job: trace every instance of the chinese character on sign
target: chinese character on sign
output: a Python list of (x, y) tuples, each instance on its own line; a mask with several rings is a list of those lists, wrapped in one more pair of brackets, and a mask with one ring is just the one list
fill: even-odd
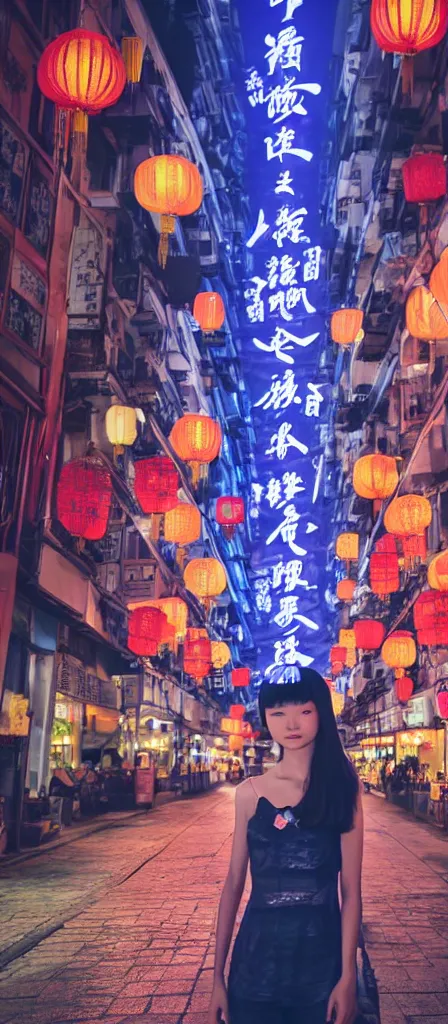
[(268, 137), (265, 138), (266, 148), (266, 157), (268, 162), (277, 157), (282, 163), (284, 155), (290, 155), (298, 157), (309, 163), (313, 157), (313, 153), (305, 149), (294, 147), (295, 133), (294, 129), (287, 129), (284, 124), (280, 131), (276, 133), (275, 139)]
[(283, 475), (284, 497), (285, 501), (282, 503), (293, 500), (296, 495), (305, 491), (305, 487), (303, 486), (303, 479), (294, 471), (286, 471)]
[(292, 188), (293, 180), (289, 170), (280, 173), (277, 180), (274, 192), (278, 194), (285, 192), (290, 194), (294, 196), (295, 194), (293, 187)]
[[(287, 21), (292, 20), (295, 10), (301, 6), (302, 6), (303, 0), (286, 0), (286, 12), (282, 20), (283, 22)], [(275, 7), (285, 2), (285, 0), (270, 0), (270, 7)]]
[(295, 590), (299, 585), (308, 588), (308, 581), (302, 578), (303, 566), (303, 561), (299, 559), (288, 560), (285, 565), (281, 561), (273, 568), (272, 585), (273, 589), (278, 589), (284, 586), (285, 593), (290, 593)]
[(302, 624), (316, 631), (319, 627), (314, 621), (299, 613), (298, 596), (291, 595), (280, 599), (280, 606), (279, 611), (273, 620), (282, 628), (285, 629), (293, 624), (293, 628), (289, 633), (296, 632), (300, 625)]
[(272, 599), (270, 593), (270, 583), (268, 579), (258, 579), (255, 583), (255, 601), (257, 608), (261, 611), (269, 613), (272, 609)]
[(289, 311), (296, 308), (302, 302), (305, 309), (308, 314), (315, 313), (316, 309), (308, 299), (305, 287), (291, 287), (284, 291), (280, 290), (269, 296), (268, 300), (269, 304), (269, 312), (272, 314), (278, 311), (282, 319), (289, 322), (293, 319), (293, 315)]
[(300, 261), (293, 263), (292, 257), (288, 255), (284, 255), (280, 257), (274, 256), (270, 257), (266, 262), (266, 266), (268, 273), (268, 284), (271, 289), (275, 289), (279, 283), (282, 287), (286, 287), (298, 284), (296, 274), (296, 270), (300, 265)]
[(279, 209), (276, 220), (276, 229), (273, 233), (273, 237), (276, 239), (278, 248), (283, 248), (283, 240), (288, 240), (295, 244), (310, 241), (309, 237), (303, 232), (302, 227), (307, 211), (304, 207), (294, 210), (287, 204)]
[[(296, 495), (305, 491), (303, 484), (303, 479), (295, 472), (287, 472), (283, 474), (282, 481), (278, 478), (271, 478), (268, 483), (266, 494), (266, 499), (269, 503), (271, 508), (282, 508), (289, 501), (293, 500)], [(284, 491), (282, 496), (282, 483)]]
[(293, 346), (295, 345), (301, 348), (306, 348), (316, 340), (319, 336), (319, 331), (304, 338), (300, 338), (294, 335), (282, 327), (277, 327), (273, 336), (268, 344), (255, 338), (253, 340), (255, 346), (263, 351), (270, 353), (274, 353), (278, 360), (290, 364), (294, 364), (294, 358), (287, 353), (293, 350)]
[(282, 423), (277, 432), (272, 435), (270, 441), (271, 447), (266, 450), (265, 454), (276, 454), (279, 460), (283, 460), (286, 456), (290, 447), (296, 448), (304, 455), (308, 454), (309, 449), (306, 445), (299, 441), (291, 434), (292, 424), (287, 422)]
[(283, 542), (288, 545), (291, 551), (300, 558), (307, 554), (307, 551), (298, 545), (295, 541), (298, 526), (300, 517), (293, 504), (286, 506), (284, 513), (284, 519), (269, 536), (266, 541), (266, 545), (268, 546), (281, 536)]
[(303, 270), (303, 278), (305, 282), (318, 280), (320, 269), (320, 261), (322, 250), (320, 246), (314, 246), (304, 251), (304, 255), (306, 259)]
[(256, 69), (251, 69), (248, 77), (246, 80), (246, 88), (249, 102), (253, 108), (264, 102), (264, 97), (263, 80)]
[(295, 380), (295, 372), (289, 369), (284, 371), (283, 379), (280, 379), (277, 374), (273, 375), (270, 390), (264, 394), (258, 402), (254, 403), (254, 407), (261, 407), (265, 410), (272, 408), (275, 410), (284, 409), (293, 403), (296, 404), (301, 404), (301, 398), (297, 395), (298, 385)]
[(275, 642), (274, 646), (275, 654), (274, 665), (280, 665), (284, 664), (289, 665), (298, 664), (304, 667), (308, 667), (313, 663), (314, 659), (306, 655), (301, 654), (299, 650), (299, 643), (296, 637), (292, 636), (284, 640)]
[(266, 498), (271, 508), (278, 507), (281, 501), (282, 495), (281, 487), (281, 483), (280, 479), (276, 478), (269, 478), (268, 485), (266, 493)]
[(246, 300), (246, 310), (248, 318), (252, 322), (264, 322), (264, 303), (261, 294), (267, 282), (258, 277), (254, 277), (244, 292), (244, 296)]
[(308, 382), (307, 387), (310, 393), (306, 396), (305, 415), (309, 417), (319, 417), (320, 413), (320, 406), (324, 399), (318, 388), (324, 385), (318, 385)]
[(270, 34), (266, 35), (265, 42), (269, 49), (264, 56), (268, 62), (268, 72), (269, 76), (273, 75), (276, 69), (277, 63), (282, 70), (293, 69), (301, 72), (301, 56), (304, 37), (298, 36), (294, 27), (290, 26), (279, 32), (277, 37)]
[(246, 248), (252, 248), (255, 244), (265, 233), (269, 228), (269, 226), (265, 220), (264, 213), (263, 209), (260, 209), (258, 217), (257, 224), (252, 234), (246, 243)]
[(279, 123), (287, 119), (294, 114), (306, 116), (308, 112), (304, 105), (305, 93), (309, 93), (313, 95), (319, 95), (321, 91), (321, 86), (317, 83), (310, 83), (300, 84), (296, 83), (295, 78), (291, 77), (286, 79), (284, 84), (273, 87), (266, 96), (264, 100), (267, 104), (267, 111), (269, 119), (275, 124)]
[(260, 484), (256, 483), (252, 483), (251, 488), (250, 515), (251, 518), (258, 518), (260, 513), (260, 509), (259, 508), (261, 501), (263, 493), (263, 488)]

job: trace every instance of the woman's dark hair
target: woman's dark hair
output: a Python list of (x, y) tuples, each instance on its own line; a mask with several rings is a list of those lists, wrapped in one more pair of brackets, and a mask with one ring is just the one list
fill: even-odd
[[(343, 833), (352, 829), (359, 786), (357, 775), (342, 746), (332, 706), (330, 689), (320, 674), (311, 669), (300, 669), (300, 681), (281, 684), (262, 683), (259, 693), (259, 711), (262, 724), (267, 729), (266, 709), (293, 703), (301, 704), (311, 701), (316, 705), (319, 717), (319, 727), (315, 742), (308, 789), (300, 806), (300, 818), (303, 823), (311, 826), (328, 825)], [(282, 746), (280, 760), (284, 757)]]

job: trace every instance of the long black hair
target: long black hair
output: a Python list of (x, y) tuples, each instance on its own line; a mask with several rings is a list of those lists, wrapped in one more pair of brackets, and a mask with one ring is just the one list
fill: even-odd
[[(300, 819), (306, 825), (315, 826), (326, 825), (334, 828), (342, 833), (352, 830), (359, 786), (357, 775), (342, 746), (332, 706), (330, 689), (320, 674), (312, 669), (300, 669), (300, 681), (273, 684), (265, 681), (259, 690), (259, 713), (263, 727), (267, 728), (266, 709), (293, 703), (301, 704), (311, 701), (316, 705), (319, 717), (319, 727), (315, 742), (308, 788), (300, 807)], [(281, 747), (280, 761), (284, 755)]]

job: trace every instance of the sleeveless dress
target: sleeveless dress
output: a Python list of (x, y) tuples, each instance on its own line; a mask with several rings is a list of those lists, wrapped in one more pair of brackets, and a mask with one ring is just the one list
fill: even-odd
[(266, 797), (259, 796), (255, 813), (248, 823), (247, 834), (252, 881), (252, 890), (233, 948), (228, 981), (229, 1000), (253, 1001), (303, 1009), (325, 1003), (341, 974), (341, 924), (338, 894), (338, 876), (341, 866), (340, 834), (327, 827), (305, 827), (300, 824), (300, 805), (282, 810), (291, 811), (296, 821), (280, 829), (273, 824), (282, 811), (272, 805)]

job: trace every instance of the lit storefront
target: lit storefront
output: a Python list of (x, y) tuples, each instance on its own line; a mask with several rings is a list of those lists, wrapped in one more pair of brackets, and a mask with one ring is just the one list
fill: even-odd
[(438, 772), (444, 772), (445, 767), (444, 762), (445, 733), (444, 729), (422, 728), (418, 729), (409, 729), (396, 734), (397, 763), (408, 757), (417, 757), (420, 765), (428, 765), (428, 774), (435, 779)]
[(118, 750), (120, 739), (118, 700), (118, 690), (112, 679), (103, 679), (88, 670), (80, 660), (66, 653), (57, 653), (56, 658), (56, 670), (57, 686), (51, 735), (50, 758), (50, 771), (60, 767), (77, 768), (84, 761), (100, 762), (102, 750)]

